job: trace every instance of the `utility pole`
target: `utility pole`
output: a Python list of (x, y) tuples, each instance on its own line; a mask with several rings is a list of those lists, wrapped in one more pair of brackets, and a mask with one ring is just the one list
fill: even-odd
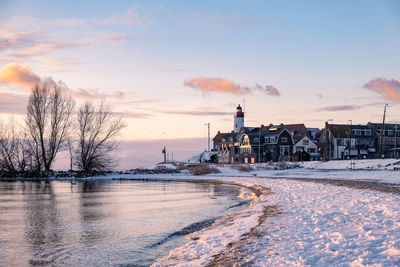
[(210, 151), (210, 123), (207, 123), (204, 125), (208, 126), (208, 151)]
[(386, 109), (388, 105), (389, 104), (385, 104), (384, 109), (383, 120), (381, 132), (380, 139), (379, 153), (379, 157), (382, 158), (383, 156), (382, 152), (383, 136), (384, 138), (385, 125)]
[[(331, 156), (331, 150), (332, 150), (330, 142), (331, 136), (331, 131), (333, 132), (333, 119), (328, 119), (327, 122), (332, 121), (330, 122), (332, 122), (332, 128), (330, 131), (329, 128), (329, 124), (327, 123), (326, 125), (327, 129), (328, 141), (328, 160), (330, 160)], [(333, 144), (333, 139), (332, 142)]]
[(351, 157), (351, 149), (352, 135), (352, 120), (348, 120), (350, 123), (350, 130), (349, 137), (350, 135), (349, 148), (349, 160)]
[(164, 162), (166, 162), (166, 149), (165, 146), (162, 150), (162, 154), (164, 155)]
[(394, 157), (396, 160), (397, 156), (397, 121), (395, 125), (395, 129), (394, 144)]
[(261, 133), (262, 127), (260, 127), (259, 132), (259, 140), (258, 155), (258, 161), (260, 164), (260, 159), (261, 147), (260, 142), (261, 144)]

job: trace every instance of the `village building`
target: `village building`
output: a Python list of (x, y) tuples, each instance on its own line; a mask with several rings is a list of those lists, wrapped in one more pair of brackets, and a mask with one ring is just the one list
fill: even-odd
[(307, 128), (309, 134), (308, 135), (314, 143), (318, 143), (319, 142), (319, 138), (321, 134), (322, 130), (318, 128)]
[(372, 123), (370, 122), (366, 125), (373, 131), (375, 138), (375, 144), (377, 155), (377, 157), (392, 158), (400, 156), (400, 130), (397, 124), (384, 124), (384, 129), (382, 132), (383, 124), (381, 123)]
[(358, 158), (356, 159), (372, 158), (376, 157), (375, 137), (371, 129), (366, 125), (335, 124), (329, 124), (326, 121), (325, 128), (321, 131), (320, 142), (326, 144), (322, 157), (325, 159), (341, 159)]
[(294, 144), (294, 149), (293, 147), (294, 152), (301, 152), (314, 153), (318, 153), (318, 148), (317, 144), (312, 141), (310, 137), (306, 136), (303, 136), (298, 142)]
[(288, 130), (292, 137), (293, 141), (293, 143), (296, 143), (305, 136), (309, 136), (309, 132), (305, 125), (302, 123), (298, 123), (300, 124), (287, 124), (283, 125), (284, 128)]

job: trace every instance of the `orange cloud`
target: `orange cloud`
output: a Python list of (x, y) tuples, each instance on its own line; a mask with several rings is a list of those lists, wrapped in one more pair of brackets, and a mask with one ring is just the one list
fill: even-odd
[(195, 89), (201, 90), (203, 94), (207, 94), (211, 92), (221, 92), (234, 94), (238, 95), (250, 93), (250, 88), (243, 87), (228, 80), (221, 78), (196, 77), (198, 78), (186, 79), (184, 85), (188, 86)]
[(254, 91), (259, 91), (271, 96), (280, 96), (279, 90), (270, 85), (262, 86), (258, 84), (252, 87), (248, 86), (242, 86), (231, 81), (226, 79), (220, 78), (198, 77), (197, 78), (187, 79), (184, 81), (184, 85), (192, 88), (200, 90), (205, 95), (211, 92), (220, 92), (233, 94), (237, 95), (241, 95), (251, 93)]
[(367, 83), (363, 87), (374, 91), (380, 94), (385, 98), (394, 101), (399, 101), (400, 103), (400, 82), (396, 80), (392, 79), (391, 80), (384, 78), (376, 78), (378, 79), (371, 80)]
[(7, 83), (16, 84), (22, 87), (26, 90), (30, 91), (32, 87), (36, 84), (41, 82), (41, 78), (37, 75), (27, 66), (22, 66), (15, 63), (12, 63), (7, 65), (2, 69), (0, 71), (0, 83)]
[(42, 78), (38, 75), (33, 72), (28, 66), (22, 66), (16, 63), (12, 63), (7, 65), (2, 69), (0, 71), (0, 83), (14, 84), (20, 86), (26, 91), (30, 92), (34, 88), (36, 84), (45, 83), (52, 87), (56, 86), (70, 95), (75, 98), (85, 99), (85, 100), (106, 98), (108, 97), (120, 99), (125, 95), (121, 92), (115, 92), (111, 94), (104, 94), (95, 90), (90, 90), (82, 88), (75, 90), (70, 89), (64, 82), (60, 81), (56, 82), (52, 77)]

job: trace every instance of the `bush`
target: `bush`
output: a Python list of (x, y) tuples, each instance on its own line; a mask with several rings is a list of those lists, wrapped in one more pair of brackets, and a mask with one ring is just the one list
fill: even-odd
[(219, 171), (216, 167), (208, 165), (209, 164), (199, 164), (190, 169), (190, 170), (193, 175), (200, 175), (214, 173), (219, 173)]
[(248, 172), (253, 171), (253, 168), (249, 165), (242, 165), (237, 169), (240, 171), (244, 172)]

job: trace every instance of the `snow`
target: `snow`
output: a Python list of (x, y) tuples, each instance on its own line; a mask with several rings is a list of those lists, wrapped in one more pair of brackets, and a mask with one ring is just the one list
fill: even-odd
[(212, 156), (217, 155), (217, 152), (211, 151), (205, 151), (195, 155), (187, 160), (188, 163), (197, 163), (210, 162)]
[(352, 169), (351, 162), (354, 162), (354, 168), (357, 169), (394, 169), (396, 166), (400, 168), (400, 159), (365, 159), (363, 160), (356, 160), (352, 161), (348, 160), (334, 160), (325, 162), (321, 161), (315, 161), (303, 162), (299, 165), (305, 168), (318, 169), (328, 169), (332, 170), (345, 169)]
[[(254, 227), (258, 228), (262, 235), (251, 239), (240, 251), (246, 251), (245, 262), (240, 262), (240, 257), (237, 263), (260, 266), (302, 266), (306, 265), (317, 266), (337, 265), (358, 266), (389, 266), (400, 265), (400, 195), (369, 190), (283, 179), (269, 179), (268, 176), (281, 177), (322, 177), (330, 179), (350, 179), (368, 181), (389, 182), (400, 185), (400, 171), (386, 170), (352, 171), (343, 169), (339, 171), (300, 169), (278, 170), (267, 170), (253, 165), (254, 171), (242, 172), (230, 166), (220, 166), (221, 173), (217, 175), (210, 175), (196, 178), (233, 182), (248, 186), (260, 186), (271, 189), (274, 193), (261, 196), (259, 201), (241, 212), (252, 216), (230, 215), (235, 218), (231, 224), (218, 224), (191, 235), (200, 239), (191, 241), (185, 245), (170, 252), (168, 256), (156, 262), (153, 266), (197, 266), (206, 264), (217, 254), (228, 249), (226, 245), (240, 238), (242, 234)], [(277, 205), (280, 213), (269, 218), (262, 224), (257, 227), (257, 220), (261, 213), (263, 205)], [(180, 179), (192, 179), (191, 177), (175, 176)]]

